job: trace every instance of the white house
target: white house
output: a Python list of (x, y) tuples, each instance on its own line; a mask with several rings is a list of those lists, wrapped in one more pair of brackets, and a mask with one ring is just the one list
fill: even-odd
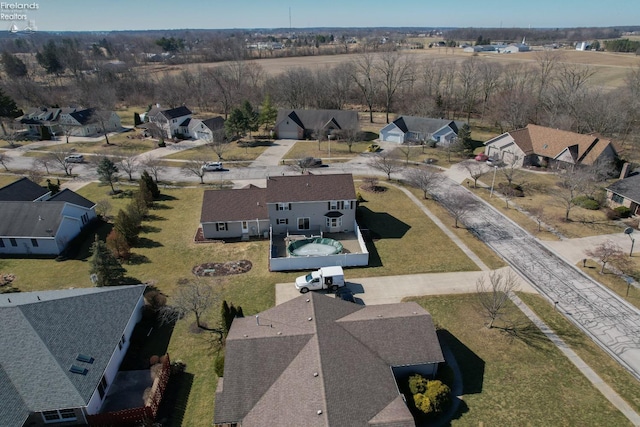
[(204, 120), (196, 119), (191, 119), (187, 125), (187, 133), (191, 138), (204, 140), (210, 142), (214, 141), (214, 132), (224, 132), (224, 118), (220, 116), (215, 117)]
[(67, 188), (53, 195), (47, 190), (24, 178), (0, 189), (0, 254), (25, 255), (59, 255), (67, 246), (82, 230), (86, 226), (96, 218), (95, 204)]
[(456, 137), (463, 123), (450, 120), (417, 117), (413, 116), (400, 116), (392, 122), (388, 124), (380, 130), (380, 140), (399, 143), (423, 143), (429, 141), (435, 141), (443, 145), (450, 143), (452, 139)]
[(0, 330), (0, 394), (2, 401), (0, 408), (0, 424), (4, 427), (40, 426), (53, 424), (72, 425), (87, 425), (86, 416), (99, 413), (129, 346), (132, 332), (142, 316), (144, 285), (15, 293), (0, 300), (0, 320), (4, 326)]
[(184, 135), (185, 129), (188, 129), (189, 120), (192, 118), (192, 112), (185, 106), (168, 109), (161, 109), (158, 104), (145, 114), (149, 122), (154, 124), (164, 132), (164, 137), (173, 137), (179, 135)]
[(86, 136), (117, 131), (122, 128), (120, 118), (114, 111), (101, 111), (94, 108), (87, 109), (70, 112), (61, 113), (58, 121), (63, 133), (70, 136)]

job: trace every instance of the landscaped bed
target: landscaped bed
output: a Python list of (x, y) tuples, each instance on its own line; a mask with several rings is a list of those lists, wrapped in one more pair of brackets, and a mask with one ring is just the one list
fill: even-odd
[(253, 264), (248, 260), (241, 260), (237, 261), (232, 261), (221, 263), (206, 263), (195, 266), (192, 270), (192, 273), (198, 276), (203, 277), (224, 276), (245, 273), (251, 270)]

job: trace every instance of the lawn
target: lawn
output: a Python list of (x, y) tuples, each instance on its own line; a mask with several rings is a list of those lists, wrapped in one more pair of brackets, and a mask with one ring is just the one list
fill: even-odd
[[(299, 141), (287, 152), (283, 158), (293, 160), (311, 156), (312, 157), (323, 159), (324, 163), (330, 163), (332, 159), (347, 158), (349, 159), (357, 157), (360, 153), (364, 153), (371, 142), (363, 141), (353, 143), (350, 151), (346, 143), (335, 141), (321, 141), (319, 144), (317, 140), (309, 140), (307, 141)], [(330, 154), (329, 151), (329, 144), (330, 146)]]
[[(259, 156), (271, 145), (271, 141), (254, 141), (243, 146), (237, 142), (232, 142), (227, 145), (225, 150), (222, 155), (224, 161), (253, 161)], [(218, 156), (210, 146), (205, 145), (182, 151), (163, 157), (167, 159), (182, 160), (193, 160), (218, 161)]]
[[(125, 266), (128, 276), (140, 282), (152, 284), (171, 297), (175, 292), (178, 278), (192, 277), (191, 267), (204, 262), (222, 262), (249, 259), (254, 267), (247, 273), (228, 277), (223, 280), (203, 279), (222, 288), (223, 297), (237, 305), (242, 305), (245, 315), (252, 315), (273, 306), (275, 302), (274, 283), (292, 282), (299, 272), (285, 273), (268, 272), (268, 242), (263, 240), (246, 242), (197, 244), (192, 241), (198, 225), (203, 188), (163, 189), (163, 198), (151, 212), (151, 219), (144, 222), (140, 242), (133, 250), (133, 261)], [(363, 193), (366, 200), (362, 205), (362, 225), (370, 230), (375, 242), (375, 249), (372, 253), (372, 267), (348, 270), (347, 275), (361, 277), (429, 272), (477, 270), (476, 266), (398, 189), (390, 188), (382, 193)], [(197, 426), (209, 426), (213, 415), (213, 393), (217, 384), (213, 368), (214, 350), (206, 339), (206, 334), (194, 334), (191, 329), (192, 318), (177, 323), (170, 341), (168, 350), (173, 360), (183, 360), (187, 365), (188, 385), (180, 390), (180, 397), (187, 405), (182, 425)], [(15, 286), (22, 291), (30, 291), (90, 286), (88, 241), (77, 258), (59, 262), (49, 259), (0, 259), (0, 272), (16, 274)], [(130, 201), (126, 198), (114, 198), (108, 195), (108, 187), (90, 183), (77, 192), (93, 201), (110, 200), (112, 217)], [(205, 320), (210, 324), (217, 324), (220, 310), (212, 309)], [(104, 237), (109, 230), (109, 225), (103, 225), (98, 231)]]
[[(605, 268), (604, 273), (600, 273), (602, 266), (595, 261), (590, 259), (588, 259), (584, 267), (582, 262), (579, 262), (576, 266), (595, 280), (602, 284), (633, 305), (638, 308), (640, 308), (640, 289), (633, 286), (629, 286), (625, 280), (607, 268)], [(636, 257), (635, 257), (629, 259), (633, 260), (637, 270), (640, 271), (640, 259)]]
[(426, 145), (419, 145), (415, 146), (401, 145), (391, 151), (391, 156), (396, 157), (403, 162), (417, 162), (421, 163), (426, 161), (430, 158), (429, 163), (446, 168), (467, 158), (467, 156), (457, 152), (452, 151), (448, 152), (445, 148), (439, 147), (430, 147)]
[(138, 138), (139, 133), (136, 131), (117, 134), (109, 137), (109, 145), (106, 144), (104, 138), (97, 141), (75, 141), (71, 140), (68, 144), (38, 147), (31, 151), (25, 153), (24, 155), (32, 157), (42, 157), (44, 153), (61, 149), (87, 154), (108, 155), (115, 155), (121, 152), (130, 155), (136, 155), (157, 148), (155, 141), (148, 139), (144, 139)]
[[(470, 188), (478, 195), (528, 231), (542, 239), (557, 239), (552, 233), (537, 232), (537, 222), (526, 215), (516, 210), (514, 205), (526, 210), (532, 207), (544, 207), (543, 220), (568, 238), (575, 238), (614, 233), (623, 231), (619, 225), (607, 219), (604, 210), (593, 211), (576, 206), (571, 209), (568, 222), (563, 219), (565, 210), (556, 196), (558, 177), (553, 173), (519, 170), (513, 182), (523, 186), (525, 197), (517, 197), (510, 200), (508, 209), (505, 201), (498, 197), (494, 190), (494, 197), (490, 198), (490, 189), (486, 188), (473, 189), (473, 181)], [(495, 179), (494, 189), (507, 182), (506, 178), (498, 168)], [(489, 172), (479, 179), (486, 184), (490, 185), (493, 179), (493, 173)]]
[(546, 337), (513, 305), (509, 305), (508, 317), (518, 326), (518, 334), (509, 334), (500, 329), (488, 329), (483, 326), (484, 319), (477, 308), (477, 300), (474, 294), (457, 296), (444, 296), (412, 298), (429, 311), (438, 327), (441, 340), (453, 350), (462, 371), (464, 400), (452, 426), (505, 425), (513, 426), (528, 425), (600, 426), (607, 425), (630, 425), (626, 418), (611, 405)]
[[(551, 304), (539, 295), (521, 293), (517, 295), (534, 311), (544, 320), (546, 324), (564, 340), (608, 385), (630, 404), (636, 412), (640, 412), (640, 382), (581, 331), (553, 308)], [(603, 425), (616, 425), (614, 422), (600, 424)]]

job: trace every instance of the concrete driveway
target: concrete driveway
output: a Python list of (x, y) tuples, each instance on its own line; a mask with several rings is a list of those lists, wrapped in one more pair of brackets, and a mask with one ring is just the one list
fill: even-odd
[[(401, 302), (404, 298), (414, 296), (448, 294), (458, 294), (475, 292), (477, 279), (488, 272), (481, 271), (421, 274), (359, 278), (349, 279), (349, 270), (346, 269), (347, 285), (357, 299), (361, 300), (366, 305), (375, 305)], [(293, 282), (276, 284), (276, 305), (283, 303), (300, 295), (299, 291), (295, 289)], [(533, 293), (537, 292), (530, 285), (516, 274), (520, 283), (518, 290)], [(511, 267), (506, 267), (498, 271), (508, 271)]]

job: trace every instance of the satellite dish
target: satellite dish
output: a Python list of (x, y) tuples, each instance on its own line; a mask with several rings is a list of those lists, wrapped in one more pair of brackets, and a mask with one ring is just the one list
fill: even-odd
[(634, 231), (635, 230), (631, 227), (627, 227), (624, 231), (625, 234), (629, 235), (633, 233)]

